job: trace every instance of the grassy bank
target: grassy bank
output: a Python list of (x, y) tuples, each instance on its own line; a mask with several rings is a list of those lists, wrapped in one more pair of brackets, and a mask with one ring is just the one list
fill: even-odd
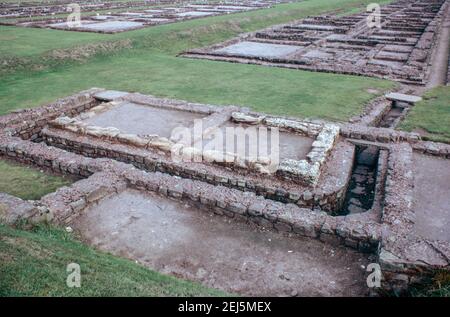
[(450, 143), (450, 86), (442, 86), (429, 91), (424, 96), (424, 100), (414, 106), (406, 118), (401, 124), (399, 128), (408, 131), (414, 131), (419, 133), (430, 140), (439, 141)]
[[(14, 229), (0, 224), (0, 296), (222, 296), (227, 294), (223, 292), (206, 288), (198, 284), (169, 277), (150, 270), (131, 261), (115, 257), (95, 250), (77, 241), (70, 235), (62, 230), (45, 226), (39, 226), (29, 231)], [(66, 284), (67, 274), (66, 269), (69, 263), (76, 263), (80, 265), (81, 273), (81, 288), (69, 288)]]
[(450, 272), (441, 271), (436, 273), (434, 277), (429, 280), (426, 284), (420, 287), (416, 287), (410, 290), (410, 296), (419, 297), (450, 297)]
[(72, 180), (66, 177), (50, 175), (42, 172), (40, 170), (7, 161), (0, 160), (0, 192), (4, 192), (27, 200), (37, 200), (47, 194), (56, 190), (57, 188), (71, 184)]

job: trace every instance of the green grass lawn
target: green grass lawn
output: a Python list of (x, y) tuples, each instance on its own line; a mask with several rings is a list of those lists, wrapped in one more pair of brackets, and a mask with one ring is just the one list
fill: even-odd
[[(97, 251), (77, 241), (69, 234), (62, 230), (41, 225), (34, 228), (30, 231), (15, 229), (0, 224), (0, 296), (224, 296), (228, 294), (217, 290), (209, 289), (198, 284), (169, 277), (150, 270), (129, 260), (118, 258), (108, 254)], [(69, 263), (76, 263), (80, 265), (81, 273), (81, 288), (69, 288), (66, 284), (67, 274), (66, 269)]]
[[(203, 44), (210, 44), (233, 37), (242, 32), (253, 31), (276, 24), (284, 23), (311, 15), (315, 15), (327, 12), (352, 13), (363, 11), (370, 0), (306, 0), (301, 2), (277, 5), (273, 8), (220, 16), (205, 18), (141, 29), (133, 31), (114, 34), (101, 34), (85, 32), (71, 32), (54, 30), (31, 28), (0, 26), (0, 56), (28, 56), (45, 53), (53, 49), (65, 48), (100, 41), (127, 39), (134, 39), (139, 46), (156, 47), (159, 43), (165, 52), (169, 51), (176, 53), (183, 49), (193, 48)], [(178, 38), (176, 42), (172, 40), (173, 33), (182, 31), (185, 36), (182, 40)], [(391, 2), (393, 0), (380, 0), (380, 4)], [(190, 31), (197, 34), (189, 34)]]
[(408, 131), (415, 131), (421, 133), (425, 138), (436, 141), (441, 141), (450, 143), (450, 86), (442, 86), (429, 91), (424, 96), (424, 100), (414, 106), (406, 118), (401, 124), (399, 128)]
[[(333, 11), (344, 12), (358, 7), (362, 10), (369, 1), (363, 0), (308, 0), (303, 2), (279, 5), (272, 9), (201, 19), (149, 28), (112, 35), (107, 35), (24, 28), (0, 27), (0, 35), (8, 41), (1, 41), (0, 56), (13, 61), (12, 65), (20, 70), (7, 73), (0, 80), (0, 115), (14, 109), (33, 107), (93, 86), (114, 89), (126, 90), (213, 104), (234, 104), (250, 106), (255, 110), (277, 114), (305, 117), (316, 117), (334, 120), (347, 120), (362, 110), (365, 103), (375, 96), (368, 92), (369, 88), (377, 89), (381, 93), (394, 87), (394, 83), (377, 79), (293, 70), (180, 58), (175, 56), (184, 50), (223, 41), (243, 32), (255, 30), (277, 23), (282, 23), (310, 15)], [(109, 43), (131, 40), (131, 47), (97, 51), (94, 42), (105, 41)], [(91, 45), (86, 57), (82, 52), (86, 45)]]
[(67, 177), (50, 175), (42, 172), (34, 168), (13, 163), (8, 161), (0, 160), (0, 192), (4, 192), (17, 197), (27, 200), (38, 200), (43, 196), (54, 191), (60, 187), (70, 185), (73, 181)]

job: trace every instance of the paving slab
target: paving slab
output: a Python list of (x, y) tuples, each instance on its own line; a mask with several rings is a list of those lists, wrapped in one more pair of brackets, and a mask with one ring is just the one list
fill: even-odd
[(144, 26), (144, 24), (139, 22), (127, 21), (109, 21), (107, 22), (95, 23), (83, 25), (79, 28), (87, 30), (100, 31), (109, 32), (126, 30), (138, 28)]
[(129, 92), (120, 91), (112, 90), (108, 90), (104, 91), (94, 94), (94, 98), (105, 101), (111, 101), (115, 99), (123, 97), (129, 94)]
[(262, 43), (244, 41), (239, 43), (228, 46), (214, 51), (216, 53), (222, 53), (238, 55), (247, 56), (276, 58), (277, 57), (283, 57), (290, 54), (294, 53), (301, 48), (300, 47), (289, 45), (272, 44)]
[(404, 102), (412, 104), (416, 103), (422, 100), (422, 98), (418, 96), (404, 94), (398, 93), (390, 93), (385, 95), (386, 98), (393, 101)]

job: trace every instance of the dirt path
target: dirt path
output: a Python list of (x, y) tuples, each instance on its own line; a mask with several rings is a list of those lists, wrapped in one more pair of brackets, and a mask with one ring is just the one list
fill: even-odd
[(274, 232), (263, 231), (249, 224), (205, 212), (153, 194), (143, 193), (133, 190), (128, 190), (118, 195), (104, 200), (89, 209), (72, 224), (87, 242), (102, 250), (135, 260), (155, 270), (182, 278), (197, 281), (207, 286), (249, 296), (365, 296), (368, 290), (365, 281), (365, 267), (371, 260), (367, 256), (342, 247), (333, 247), (316, 240), (295, 238), (281, 235)]
[(446, 11), (444, 14), (439, 42), (432, 58), (432, 63), (430, 72), (430, 76), (428, 82), (426, 86), (429, 89), (436, 87), (440, 85), (445, 85), (447, 80), (448, 64), (449, 59), (450, 39), (450, 5), (447, 1), (446, 7), (447, 5)]

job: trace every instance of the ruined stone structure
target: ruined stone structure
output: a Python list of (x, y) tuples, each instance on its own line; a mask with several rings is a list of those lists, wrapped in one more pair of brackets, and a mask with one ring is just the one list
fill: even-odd
[[(289, 0), (227, 1), (209, 5), (207, 1), (201, 4), (194, 1), (161, 0), (154, 2), (139, 1), (125, 2), (110, 2), (92, 3), (84, 1), (73, 2), (79, 4), (81, 12), (85, 15), (92, 11), (92, 15), (82, 16), (81, 25), (72, 24), (67, 22), (66, 18), (50, 18), (51, 15), (68, 13), (67, 4), (44, 5), (4, 4), (0, 5), (0, 18), (4, 18), (0, 24), (30, 27), (48, 28), (73, 31), (105, 33), (114, 33), (133, 30), (155, 25), (170, 23), (192, 19), (249, 11), (268, 8), (276, 4), (290, 2)], [(95, 11), (109, 9), (113, 11), (103, 14), (94, 15)], [(136, 8), (130, 12), (129, 8)], [(11, 22), (7, 20), (18, 19)]]
[(399, 0), (381, 7), (381, 27), (372, 27), (367, 24), (370, 12), (345, 16), (319, 16), (307, 18), (293, 23), (273, 27), (253, 33), (245, 34), (236, 39), (204, 48), (192, 50), (184, 53), (185, 57), (258, 64), (333, 73), (370, 76), (394, 80), (413, 85), (424, 85), (429, 76), (431, 53), (439, 37), (440, 25), (445, 16), (447, 2), (443, 0)]
[[(317, 239), (331, 245), (340, 245), (377, 256), (383, 272), (383, 289), (401, 290), (438, 269), (449, 270), (450, 240), (444, 233), (437, 232), (432, 223), (422, 218), (414, 187), (413, 160), (417, 157), (446, 164), (450, 158), (450, 145), (424, 141), (415, 134), (351, 123), (339, 124), (269, 116), (236, 106), (220, 107), (159, 98), (135, 93), (119, 92), (93, 88), (51, 104), (33, 109), (19, 111), (0, 117), (0, 156), (63, 174), (74, 175), (83, 179), (70, 186), (61, 188), (37, 201), (23, 201), (5, 194), (0, 195), (0, 217), (11, 223), (21, 219), (53, 221), (60, 224), (69, 224), (90, 207), (107, 197), (111, 197), (130, 188), (140, 191), (153, 193), (163, 198), (192, 204), (198, 208), (231, 218), (245, 219), (263, 227), (295, 236)], [(110, 120), (111, 126), (102, 126), (102, 116), (120, 115), (120, 107), (137, 107), (132, 111), (126, 108), (130, 115), (134, 111), (153, 111), (157, 120), (175, 121), (182, 120), (189, 128), (192, 120), (201, 120), (206, 134), (213, 128), (229, 124), (248, 124), (278, 127), (287, 135), (283, 138), (307, 137), (316, 139), (307, 145), (309, 151), (306, 157), (290, 167), (299, 171), (286, 171), (282, 160), (277, 171), (271, 174), (254, 168), (256, 162), (243, 157), (244, 165), (212, 159), (199, 162), (174, 162), (171, 152), (178, 145), (156, 121), (147, 125), (152, 131), (127, 131), (140, 127), (121, 125), (119, 121)], [(373, 179), (371, 201), (363, 201), (361, 197), (369, 195), (365, 188), (356, 189), (364, 168), (372, 174), (364, 174)], [(300, 165), (313, 165), (320, 161), (319, 173), (312, 177), (296, 177), (305, 172)], [(450, 169), (445, 169), (440, 173), (450, 173)], [(200, 155), (211, 156), (204, 150)]]

